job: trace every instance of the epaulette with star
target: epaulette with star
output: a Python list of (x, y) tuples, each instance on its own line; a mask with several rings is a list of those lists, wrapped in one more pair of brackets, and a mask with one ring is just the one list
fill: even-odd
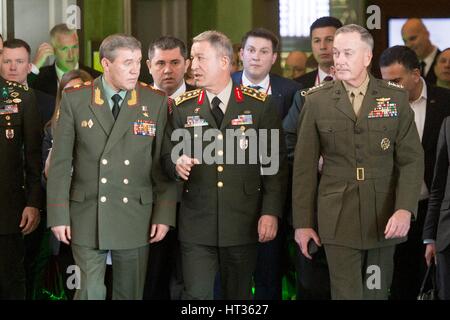
[(327, 86), (334, 85), (334, 82), (332, 81), (325, 81), (321, 83), (306, 90), (301, 91), (301, 95), (304, 96), (314, 93)]
[(390, 81), (386, 82), (389, 84), (387, 85), (394, 87), (402, 89), (404, 88), (403, 86), (397, 83)]
[(81, 89), (87, 88), (91, 88), (93, 85), (92, 81), (87, 81), (82, 84), (78, 84), (67, 88), (63, 90), (66, 92), (70, 92), (77, 91)]
[(202, 89), (195, 89), (197, 90), (188, 91), (184, 93), (175, 99), (175, 105), (178, 106), (182, 103), (188, 100), (198, 97), (202, 91)]
[(26, 85), (23, 85), (19, 83), (11, 81), (6, 81), (7, 85), (12, 88), (19, 88), (25, 91), (28, 91), (29, 89), (30, 88)]
[(144, 82), (139, 82), (139, 85), (142, 87), (152, 91), (160, 95), (164, 96), (167, 94), (164, 91), (160, 90), (155, 87)]
[(264, 102), (266, 100), (267, 96), (267, 94), (253, 88), (248, 87), (241, 85), (241, 89), (242, 93), (248, 96), (252, 97), (256, 99)]

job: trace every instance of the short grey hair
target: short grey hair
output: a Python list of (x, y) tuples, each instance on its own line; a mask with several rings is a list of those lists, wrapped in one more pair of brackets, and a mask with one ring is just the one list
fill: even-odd
[(209, 30), (202, 33), (193, 38), (193, 43), (205, 41), (209, 42), (211, 46), (215, 48), (217, 52), (224, 55), (228, 57), (230, 62), (230, 66), (233, 59), (233, 47), (231, 42), (229, 38), (224, 34), (218, 31), (213, 30)]
[(373, 50), (374, 46), (374, 41), (372, 35), (365, 28), (355, 24), (350, 24), (342, 27), (338, 29), (337, 30), (334, 36), (336, 38), (337, 35), (342, 33), (358, 33), (360, 36), (362, 41), (368, 45), (371, 50)]
[(102, 42), (100, 48), (100, 61), (104, 58), (108, 59), (109, 61), (114, 62), (116, 55), (116, 50), (121, 48), (133, 50), (141, 50), (141, 45), (140, 41), (135, 38), (135, 37), (123, 34), (114, 34), (105, 38)]

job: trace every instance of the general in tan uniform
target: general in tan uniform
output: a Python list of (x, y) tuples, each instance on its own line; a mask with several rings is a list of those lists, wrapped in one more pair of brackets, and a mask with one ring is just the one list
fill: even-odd
[[(345, 80), (328, 83), (312, 89), (306, 95), (306, 101), (300, 117), (299, 136), (295, 152), (293, 184), (293, 205), (296, 236), (303, 253), (307, 256), (307, 244), (309, 240), (324, 244), (329, 265), (332, 295), (333, 299), (386, 299), (391, 282), (395, 244), (405, 241), (411, 217), (415, 213), (424, 168), (423, 161), (423, 152), (415, 125), (413, 112), (409, 106), (407, 92), (396, 85), (376, 79), (368, 74), (366, 70), (371, 58), (370, 34), (360, 26), (350, 25), (338, 30), (334, 41), (335, 61), (338, 78)], [(317, 167), (321, 155), (323, 159), (322, 177), (319, 184), (317, 180)], [(317, 201), (318, 208), (317, 218), (313, 213)]]
[(104, 76), (77, 88), (67, 89), (63, 95), (61, 110), (55, 134), (47, 187), (48, 223), (59, 240), (71, 243), (75, 261), (81, 271), (80, 287), (76, 294), (75, 299), (104, 299), (106, 295), (104, 279), (107, 251), (112, 250), (113, 274), (113, 299), (142, 299), (148, 253), (148, 242), (162, 240), (170, 225), (175, 226), (176, 187), (163, 173), (160, 164), (160, 153), (167, 117), (167, 98), (144, 84), (136, 84), (139, 73), (141, 52), (140, 43), (132, 37), (113, 35), (104, 40), (100, 49), (105, 72)]

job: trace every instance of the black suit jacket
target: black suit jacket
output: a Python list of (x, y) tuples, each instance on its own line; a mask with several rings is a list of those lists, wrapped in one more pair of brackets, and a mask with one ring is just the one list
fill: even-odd
[(48, 94), (39, 90), (33, 89), (34, 93), (35, 93), (36, 99), (37, 108), (40, 114), (41, 117), (42, 129), (46, 123), (50, 120), (53, 114), (55, 106), (55, 97)]
[[(40, 68), (40, 72), (37, 76), (30, 74), (28, 78), (28, 82), (31, 88), (39, 90), (48, 94), (56, 98), (57, 92), (57, 81), (56, 68), (54, 63), (53, 65), (47, 66)], [(96, 70), (86, 66), (80, 64), (79, 68), (89, 73), (95, 79), (102, 74)]]
[(426, 115), (422, 143), (425, 154), (425, 168), (424, 179), (428, 190), (431, 190), (435, 163), (436, 159), (436, 147), (439, 134), (439, 130), (444, 119), (448, 116), (450, 116), (450, 90), (437, 87), (431, 85), (427, 85), (427, 100)]
[(450, 119), (448, 116), (444, 121), (441, 127), (437, 148), (436, 162), (432, 187), (430, 194), (428, 209), (425, 221), (423, 235), (423, 239), (432, 239), (436, 241), (436, 250), (439, 252), (447, 248), (450, 243), (450, 187), (447, 183), (447, 180), (450, 173), (450, 165), (449, 158), (450, 148), (449, 144), (450, 138)]
[[(280, 119), (283, 119), (286, 115), (293, 101), (294, 96), (296, 92), (300, 89), (300, 85), (294, 81), (274, 74), (270, 74), (270, 81), (272, 93), (271, 98), (273, 102), (277, 107)], [(233, 73), (232, 78), (235, 84), (242, 84), (242, 75), (243, 71), (240, 71)]]
[(437, 79), (434, 69), (438, 57), (441, 52), (439, 49), (438, 49), (434, 59), (430, 68), (426, 76), (427, 77), (424, 77), (426, 82), (432, 85), (435, 85), (437, 81)]
[(304, 89), (310, 88), (314, 86), (315, 86), (315, 82), (318, 74), (318, 69), (316, 69), (303, 75), (294, 79), (296, 82), (300, 83), (301, 88)]

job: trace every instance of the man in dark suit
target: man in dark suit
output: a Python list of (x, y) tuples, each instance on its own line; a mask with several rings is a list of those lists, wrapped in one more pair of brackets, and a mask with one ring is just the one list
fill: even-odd
[[(94, 79), (102, 74), (101, 73), (89, 67), (79, 64), (79, 42), (76, 29), (69, 29), (66, 24), (58, 24), (50, 30), (51, 44), (45, 43), (41, 44), (37, 52), (28, 80), (29, 85), (33, 88), (44, 92), (52, 96), (56, 97), (57, 89), (62, 76), (67, 72), (76, 69), (82, 69), (91, 74)], [(48, 57), (55, 55), (55, 61), (52, 65), (43, 67)]]
[[(283, 119), (292, 103), (294, 94), (299, 88), (299, 84), (292, 80), (269, 73), (277, 58), (277, 54), (279, 47), (279, 40), (271, 31), (261, 28), (257, 28), (246, 33), (242, 40), (240, 53), (243, 64), (243, 71), (236, 72), (232, 76), (234, 83), (241, 84), (253, 88), (270, 96), (271, 101), (276, 105), (280, 119)], [(266, 243), (260, 244), (258, 250), (258, 259), (254, 276), (255, 284), (255, 299), (265, 299), (280, 300), (282, 297), (282, 265), (283, 261), (287, 255), (287, 251), (285, 247), (286, 235), (284, 219), (286, 219), (285, 214), (283, 214), (278, 234), (274, 240)]]
[(406, 21), (401, 30), (403, 40), (406, 46), (412, 49), (416, 54), (419, 60), (419, 66), (421, 73), (421, 75), (427, 83), (435, 85), (437, 80), (434, 69), (440, 50), (431, 43), (429, 32), (421, 19), (415, 18), (411, 18)]
[(450, 194), (448, 180), (450, 164), (449, 158), (450, 148), (450, 116), (443, 121), (441, 128), (437, 145), (436, 162), (432, 186), (430, 192), (429, 203), (422, 237), (426, 247), (425, 258), (428, 266), (432, 263), (436, 263), (436, 274), (438, 297), (442, 300), (450, 300), (450, 226), (449, 222)]
[(441, 125), (444, 118), (450, 115), (450, 91), (427, 84), (420, 74), (420, 64), (414, 51), (405, 46), (395, 46), (385, 50), (381, 55), (379, 63), (383, 79), (395, 82), (403, 86), (409, 93), (409, 103), (415, 114), (415, 121), (425, 154), (425, 169), (422, 187), (418, 205), (418, 211), (416, 219), (412, 221), (407, 241), (397, 246), (394, 258), (395, 260), (393, 280), (391, 290), (391, 299), (416, 299), (419, 292), (421, 283), (425, 274), (424, 247), (422, 243), (422, 234), (428, 203), (436, 157), (436, 146)]
[[(150, 244), (149, 251), (149, 259), (146, 282), (144, 290), (144, 299), (169, 300), (167, 299), (177, 300), (181, 299), (181, 294), (183, 286), (181, 264), (181, 257), (178, 239), (177, 238), (177, 229), (171, 229), (162, 241), (156, 243)], [(187, 91), (195, 90), (195, 88), (185, 83), (184, 76), (190, 63), (186, 46), (181, 40), (170, 36), (163, 36), (150, 44), (148, 52), (148, 58), (147, 63), (148, 69), (154, 81), (153, 87), (164, 92), (171, 99), (170, 108), (174, 107), (173, 101)], [(178, 209), (181, 197), (182, 189), (181, 184), (178, 189)]]
[[(298, 120), (300, 113), (304, 103), (304, 95), (308, 88), (320, 85), (325, 81), (330, 81), (334, 79), (334, 75), (332, 71), (333, 63), (333, 43), (335, 31), (343, 25), (337, 18), (327, 16), (320, 18), (313, 22), (310, 28), (310, 32), (312, 52), (314, 57), (318, 63), (318, 69), (308, 73), (301, 77), (294, 79), (300, 83), (301, 89), (295, 94), (293, 103), (287, 115), (283, 120), (283, 127), (285, 131), (288, 154), (289, 165), (291, 170), (294, 156), (294, 152), (297, 140)], [(319, 247), (312, 259), (308, 259), (302, 255), (297, 245), (296, 247), (296, 258), (297, 288), (297, 294), (296, 298), (299, 300), (325, 300), (330, 298), (330, 288), (327, 261), (323, 247)]]
[(34, 94), (29, 91), (27, 87), (11, 81), (7, 81), (0, 77), (0, 151), (2, 155), (0, 160), (0, 210), (0, 299), (25, 299), (25, 274), (23, 262), (25, 252), (23, 236), (28, 234), (36, 229), (40, 221), (40, 215), (39, 210), (42, 205), (43, 192), (40, 184), (42, 129), (40, 122), (35, 120), (39, 118), (35, 102)]
[[(164, 156), (166, 169), (169, 175), (185, 180), (179, 218), (179, 236), (181, 244), (183, 275), (185, 286), (184, 299), (213, 299), (215, 275), (220, 272), (223, 299), (251, 299), (252, 277), (256, 264), (258, 242), (267, 242), (275, 237), (284, 203), (286, 176), (284, 143), (281, 131), (281, 123), (275, 106), (265, 93), (233, 83), (230, 73), (233, 50), (230, 40), (224, 34), (214, 31), (207, 31), (194, 38), (191, 50), (193, 75), (200, 89), (185, 93), (176, 100), (171, 122), (172, 128), (167, 130), (167, 149)], [(182, 134), (184, 139), (180, 144), (184, 147), (175, 154), (170, 137), (173, 133)], [(254, 143), (263, 139), (263, 131), (267, 133), (277, 150), (271, 149), (271, 143), (256, 150)], [(211, 134), (217, 143), (214, 155), (208, 151), (212, 146), (206, 141)], [(275, 154), (279, 165), (264, 155)], [(269, 166), (275, 169), (268, 175)], [(248, 133), (253, 136), (252, 141), (247, 137)], [(237, 138), (230, 131), (238, 134)]]

